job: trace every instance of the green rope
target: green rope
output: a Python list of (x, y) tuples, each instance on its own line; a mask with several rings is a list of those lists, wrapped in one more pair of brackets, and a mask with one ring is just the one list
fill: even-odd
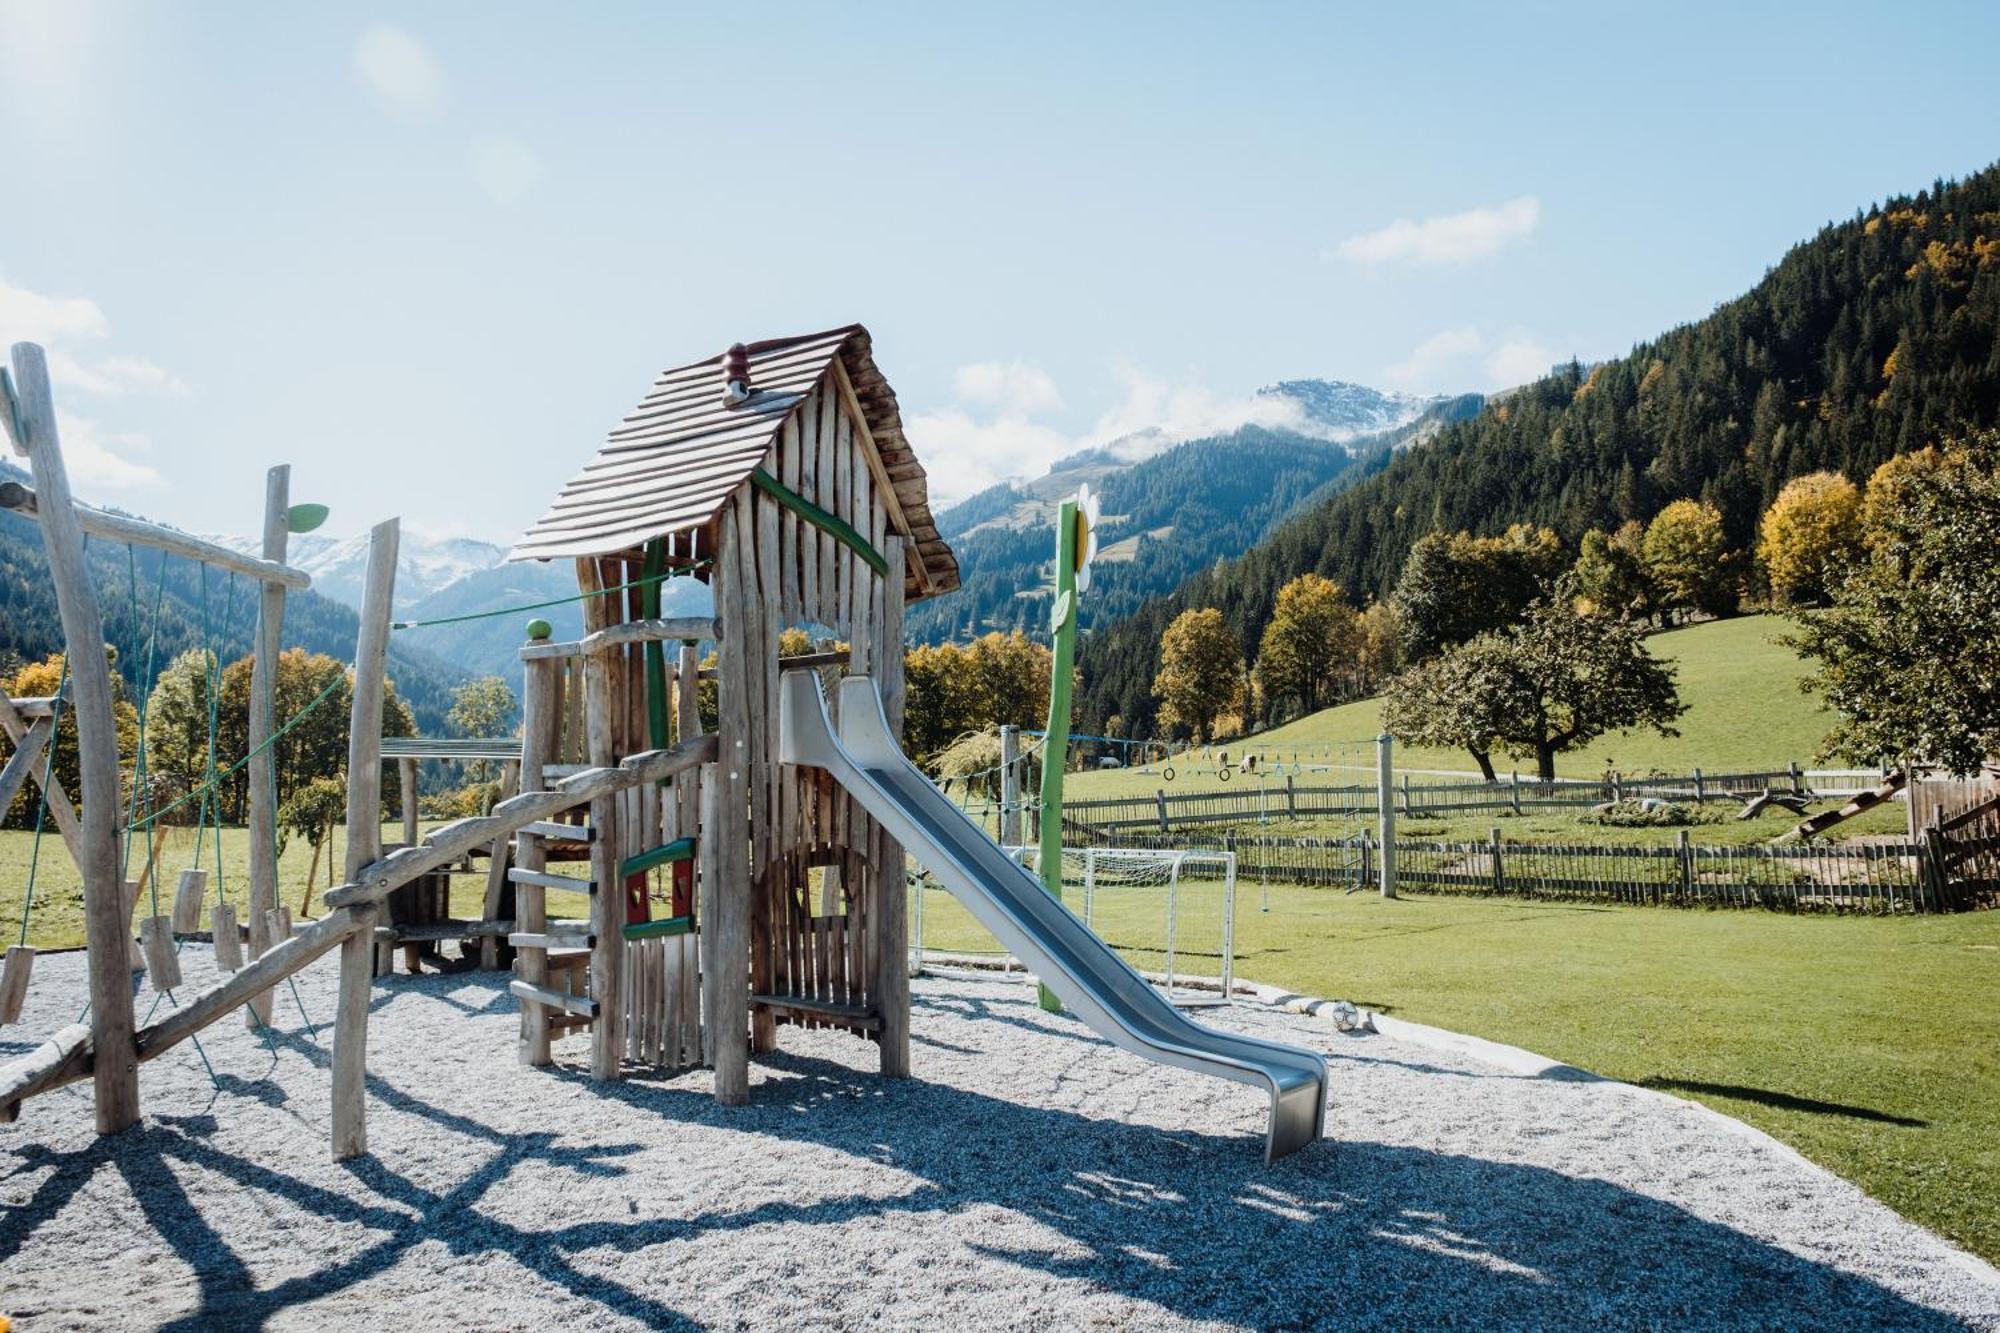
[(713, 564), (713, 557), (706, 557), (682, 569), (645, 577), (609, 587), (576, 595), (492, 610), (426, 620), (394, 621), (390, 629), (401, 630), (446, 625), (516, 614), (559, 606), (651, 585), (706, 568)]

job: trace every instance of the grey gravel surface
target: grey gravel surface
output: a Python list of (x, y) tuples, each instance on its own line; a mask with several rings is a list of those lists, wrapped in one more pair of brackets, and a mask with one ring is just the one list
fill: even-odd
[[(656, 1326), (1209, 1327), (1621, 1326), (2000, 1328), (2000, 1290), (1991, 1271), (1779, 1146), (1688, 1103), (1577, 1075), (1529, 1077), (1433, 1047), (1244, 1005), (1208, 1014), (1213, 1022), (1326, 1050), (1334, 1067), (1330, 1140), (1267, 1169), (1260, 1161), (1263, 1103), (1254, 1090), (1148, 1064), (1103, 1044), (1074, 1020), (1042, 1014), (1019, 979), (936, 978), (915, 983), (915, 1079), (890, 1083), (871, 1074), (873, 1048), (849, 1036), (784, 1030), (784, 1052), (755, 1062), (749, 1108), (717, 1109), (702, 1074), (597, 1086), (577, 1072), (583, 1041), (560, 1044), (565, 1070), (517, 1068), (513, 1004), (493, 973), (378, 982), (370, 1049), (372, 1158), (342, 1165), (327, 1161), (329, 1031), (312, 1037), (283, 993), (274, 1050), (232, 1019), (204, 1034), (219, 1092), (189, 1047), (145, 1067), (145, 1129), (97, 1141), (82, 1086), (32, 1102), (0, 1137), (0, 1302), (22, 1328), (621, 1328)], [(84, 993), (80, 955), (41, 958), (24, 1027), (0, 1030), (0, 1058), (76, 1016)], [(331, 1018), (334, 968), (329, 959), (299, 977), (306, 1014)], [(211, 975), (205, 949), (188, 948), (189, 982)]]

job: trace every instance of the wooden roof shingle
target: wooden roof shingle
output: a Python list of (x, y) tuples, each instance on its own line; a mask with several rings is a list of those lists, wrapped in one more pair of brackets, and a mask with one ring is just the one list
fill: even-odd
[(786, 420), (839, 363), (894, 495), (892, 522), (914, 552), (914, 567), (906, 571), (906, 596), (913, 600), (953, 590), (960, 583), (955, 556), (938, 534), (929, 509), (926, 474), (906, 441), (894, 392), (875, 364), (866, 327), (856, 324), (830, 331), (747, 344), (752, 395), (734, 406), (723, 399), (722, 353), (659, 373), (646, 397), (611, 430), (596, 454), (567, 484), (509, 554), (512, 561), (607, 555), (629, 550), (651, 539), (704, 527), (768, 454)]

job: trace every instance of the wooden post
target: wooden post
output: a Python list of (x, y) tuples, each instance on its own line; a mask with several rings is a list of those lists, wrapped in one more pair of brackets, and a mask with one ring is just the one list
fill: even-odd
[(1803, 795), (1804, 789), (1802, 771), (1797, 761), (1791, 761), (1788, 765), (1791, 783), (1791, 788), (1794, 795)]
[(365, 1080), (367, 1028), (374, 970), (374, 927), (379, 909), (369, 906), (353, 910), (358, 927), (341, 941), (332, 1070), (331, 1153), (336, 1162), (367, 1153)]
[[(284, 584), (265, 581), (261, 586), (259, 619), (254, 643), (249, 720), (248, 806), (250, 879), (247, 918), (250, 957), (255, 959), (275, 942), (268, 936), (268, 912), (277, 905), (276, 804), (275, 757), (267, 747), (275, 728), (274, 707), (286, 592)], [(263, 559), (282, 564), (287, 555), (289, 511), (289, 465), (279, 465), (268, 470), (262, 549)], [(269, 993), (253, 995), (244, 1018), (251, 1027), (268, 1024), (272, 1011)]]
[[(878, 1035), (881, 1073), (886, 1077), (907, 1077), (910, 1069), (908, 923), (903, 849), (879, 824), (876, 831), (877, 891), (879, 895), (874, 923), (878, 933), (874, 990), (882, 1024)], [(903, 537), (888, 534), (881, 543), (889, 574), (881, 580), (878, 602), (876, 670), (879, 689), (891, 732), (901, 742), (904, 696), (903, 610), (905, 587)]]
[(1689, 831), (1684, 828), (1678, 831), (1677, 847), (1681, 886), (1684, 900), (1691, 900), (1694, 892), (1694, 874), (1693, 855)]
[(718, 519), (718, 557), (712, 577), (715, 607), (726, 636), (717, 645), (718, 750), (713, 780), (703, 782), (704, 802), (713, 790), (713, 818), (703, 818), (703, 837), (715, 839), (715, 892), (700, 933), (705, 944), (704, 975), (715, 975), (713, 998), (707, 1010), (712, 1039), (716, 1099), (724, 1105), (740, 1105), (748, 1101), (749, 1012), (749, 959), (752, 899), (747, 818), (752, 757), (749, 730), (751, 674), (758, 665), (748, 660), (749, 597), (743, 583), (735, 542), (751, 539), (738, 528), (734, 508), (725, 505)]
[(79, 872), (83, 886), (91, 1011), (95, 1122), (99, 1134), (116, 1133), (139, 1119), (139, 1097), (123, 876), (119, 868), (120, 774), (109, 665), (105, 659), (103, 621), (84, 557), (83, 538), (63, 462), (44, 354), (38, 345), (22, 342), (12, 348), (20, 448), (28, 455), (38, 495), (42, 533), (70, 666), (71, 705), (78, 729), (81, 813)]
[(1000, 729), (1001, 759), (1001, 806), (999, 832), (1001, 843), (1006, 846), (1021, 846), (1021, 787), (1018, 769), (1019, 751), (1019, 729), (1011, 724), (1003, 724)]
[(1511, 776), (1511, 801), (1513, 813), (1518, 817), (1522, 812), (1519, 771), (1514, 771)]
[(1377, 864), (1380, 895), (1386, 899), (1396, 898), (1393, 845), (1395, 821), (1393, 782), (1393, 739), (1388, 733), (1382, 733), (1377, 737), (1378, 759), (1377, 787), (1379, 852)]
[(386, 673), (386, 661), (400, 541), (399, 519), (389, 519), (372, 528), (354, 663), (348, 752), (345, 881), (354, 881), (362, 868), (381, 857), (381, 735)]
[(1491, 861), (1493, 888), (1497, 895), (1505, 892), (1501, 831), (1498, 827), (1490, 828), (1489, 839), (1489, 849)]
[[(1156, 806), (1159, 831), (1163, 834), (1169, 832), (1169, 820), (1167, 798), (1163, 788), (1156, 788)], [(1046, 751), (1044, 761), (1047, 762)]]
[[(557, 685), (567, 667), (563, 658), (543, 658), (524, 662), (521, 782), (524, 791), (546, 790), (545, 766), (554, 760), (561, 723), (561, 700), (556, 696)], [(551, 1061), (551, 1043), (547, 1007), (533, 1003), (522, 1003), (518, 1059), (524, 1066), (544, 1066)], [(515, 930), (534, 935), (546, 934), (546, 889), (539, 884), (517, 883)], [(523, 947), (516, 954), (515, 975), (526, 984), (540, 989), (547, 985), (547, 949)], [(523, 871), (540, 872), (546, 868), (546, 851), (541, 837), (525, 834), (518, 837), (516, 863)]]
[(1285, 776), (1285, 792), (1288, 817), (1293, 820), (1298, 819), (1298, 812), (1294, 778), (1292, 772), (1287, 772)]
[(1695, 790), (1695, 797), (1698, 807), (1705, 802), (1705, 785), (1702, 770), (1697, 766), (1693, 771), (1693, 775)]
[[(624, 1047), (624, 890), (618, 874), (622, 844), (619, 825), (619, 794), (614, 792), (591, 801), (591, 912), (593, 943), (590, 961), (590, 994), (598, 1003), (592, 1027), (592, 1077), (604, 1080), (618, 1080)], [(618, 762), (614, 732), (614, 713), (621, 697), (612, 684), (613, 664), (623, 660), (615, 649), (588, 653), (585, 659), (585, 717), (589, 764), (598, 767), (615, 767)]]
[(398, 762), (403, 829), (403, 842), (407, 845), (415, 845), (420, 839), (420, 818), (418, 804), (418, 761), (413, 758), (401, 758)]

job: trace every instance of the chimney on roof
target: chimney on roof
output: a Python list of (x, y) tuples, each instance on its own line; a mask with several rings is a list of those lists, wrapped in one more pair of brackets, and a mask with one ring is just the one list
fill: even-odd
[(723, 377), (725, 381), (724, 400), (726, 405), (735, 406), (747, 401), (752, 396), (747, 349), (745, 345), (739, 342), (731, 346), (722, 357)]

